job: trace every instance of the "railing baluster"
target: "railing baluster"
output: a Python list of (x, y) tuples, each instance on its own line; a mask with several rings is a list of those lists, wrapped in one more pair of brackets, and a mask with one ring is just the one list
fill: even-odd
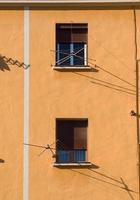
[(82, 149), (78, 150), (57, 150), (57, 162), (62, 163), (60, 162), (64, 163), (68, 163), (81, 162), (79, 161), (83, 162), (86, 161), (86, 149)]

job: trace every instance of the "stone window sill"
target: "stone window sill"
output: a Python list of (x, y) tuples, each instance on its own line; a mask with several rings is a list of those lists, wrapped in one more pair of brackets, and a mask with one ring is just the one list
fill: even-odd
[(62, 71), (92, 71), (97, 72), (98, 70), (94, 68), (87, 65), (88, 66), (53, 66), (53, 70)]
[(56, 163), (58, 162), (54, 163), (54, 165), (52, 166), (61, 168), (66, 167), (82, 167), (80, 168), (87, 167), (91, 167), (94, 165), (92, 163), (88, 162), (84, 162), (70, 163)]

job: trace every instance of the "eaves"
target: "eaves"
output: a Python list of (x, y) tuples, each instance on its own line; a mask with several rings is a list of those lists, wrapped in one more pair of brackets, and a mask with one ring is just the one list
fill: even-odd
[(18, 6), (22, 5), (41, 6), (56, 7), (60, 8), (61, 7), (79, 7), (83, 8), (98, 7), (110, 7), (108, 6), (115, 7), (137, 7), (135, 6), (140, 7), (140, 0), (0, 0), (0, 6), (8, 6), (18, 5)]

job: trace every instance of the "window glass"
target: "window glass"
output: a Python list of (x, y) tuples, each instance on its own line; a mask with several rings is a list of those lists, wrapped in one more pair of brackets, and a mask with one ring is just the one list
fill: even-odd
[(70, 55), (70, 43), (58, 43), (57, 46), (57, 65), (70, 65), (70, 58), (69, 53)]
[(76, 53), (76, 55), (74, 57), (74, 65), (84, 65), (84, 43), (74, 43), (74, 53)]

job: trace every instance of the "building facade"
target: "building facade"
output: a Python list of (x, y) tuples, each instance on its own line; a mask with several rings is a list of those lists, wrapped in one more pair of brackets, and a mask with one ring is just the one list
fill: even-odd
[(0, 150), (0, 200), (7, 200), (101, 200), (139, 200), (139, 194), (139, 91), (138, 86), (140, 50), (140, 13), (138, 1), (64, 1), (19, 1), (0, 1), (0, 109), (1, 124), (0, 129), (0, 137), (1, 141)]

